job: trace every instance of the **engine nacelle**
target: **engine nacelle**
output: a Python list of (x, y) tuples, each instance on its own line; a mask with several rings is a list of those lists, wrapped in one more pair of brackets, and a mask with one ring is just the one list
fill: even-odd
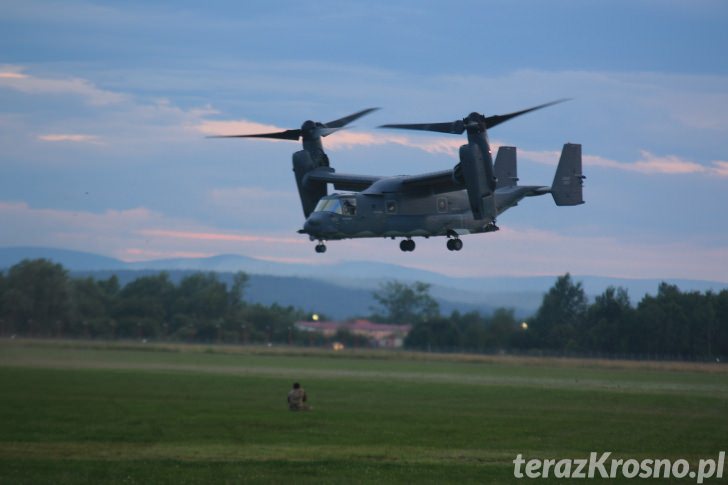
[(492, 164), (487, 166), (491, 159), (486, 160), (482, 153), (480, 148), (476, 144), (470, 143), (460, 147), (460, 162), (459, 177), (467, 191), (471, 210), (475, 219), (494, 219), (496, 215), (495, 198), (491, 186), (491, 180), (489, 180), (489, 172), (492, 179)]
[(297, 186), (304, 214), (306, 218), (313, 212), (319, 200), (323, 197), (327, 195), (327, 184), (324, 182), (310, 181), (305, 178), (308, 173), (312, 170), (319, 167), (311, 158), (309, 152), (304, 150), (293, 153), (292, 160)]

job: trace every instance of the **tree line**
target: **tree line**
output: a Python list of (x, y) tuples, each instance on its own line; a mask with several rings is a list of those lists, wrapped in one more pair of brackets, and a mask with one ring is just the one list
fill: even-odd
[(523, 321), (516, 320), (512, 310), (498, 309), (492, 315), (484, 316), (477, 313), (426, 316), (424, 312), (405, 341), (405, 346), (412, 348), (450, 351), (457, 350), (476, 352), (510, 351), (525, 352), (541, 352), (557, 354), (617, 356), (631, 358), (713, 359), (728, 355), (728, 290), (702, 293), (697, 291), (683, 292), (675, 285), (660, 283), (656, 295), (645, 295), (637, 305), (632, 305), (626, 289), (610, 287), (590, 302), (581, 285), (568, 274), (560, 276), (544, 296), (541, 304), (535, 315)]
[[(662, 283), (655, 295), (647, 295), (636, 305), (632, 305), (626, 289), (610, 287), (590, 302), (581, 285), (567, 274), (559, 277), (544, 297), (536, 314), (524, 321), (516, 319), (513, 310), (501, 308), (486, 316), (477, 312), (442, 314), (426, 283), (383, 282), (373, 296), (377, 305), (367, 317), (376, 322), (413, 325), (404, 347), (417, 350), (484, 352), (535, 352), (585, 354), (632, 357), (683, 358), (711, 358), (728, 355), (728, 289), (717, 293), (683, 292), (675, 286)], [(311, 317), (302, 310), (273, 304), (268, 306), (246, 302), (244, 298), (248, 277), (241, 272), (234, 275), (229, 285), (220, 281), (215, 273), (193, 273), (174, 283), (166, 272), (139, 277), (122, 287), (116, 275), (105, 279), (72, 276), (60, 265), (43, 259), (22, 261), (0, 275), (0, 335), (73, 338), (140, 339), (238, 343), (277, 343), (320, 345), (338, 341), (350, 346), (370, 345), (366, 338), (341, 332), (330, 338), (296, 329), (293, 323)]]
[(305, 318), (304, 312), (293, 308), (276, 305), (266, 306), (244, 302), (244, 292), (249, 277), (241, 272), (234, 275), (231, 286), (221, 282), (214, 273), (196, 273), (186, 276), (176, 285), (166, 272), (140, 277), (122, 287), (116, 275), (106, 279), (74, 278), (60, 265), (41, 259), (22, 261), (0, 275), (0, 334), (36, 337), (127, 339), (164, 339), (184, 341), (241, 343), (250, 342), (298, 342), (304, 337), (292, 327), (294, 322)]

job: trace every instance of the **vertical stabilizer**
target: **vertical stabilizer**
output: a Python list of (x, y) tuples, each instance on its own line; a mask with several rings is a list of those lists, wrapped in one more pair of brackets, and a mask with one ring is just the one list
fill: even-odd
[(498, 151), (494, 165), (494, 173), (497, 180), (496, 188), (509, 187), (517, 185), (518, 178), (517, 175), (517, 164), (516, 147), (505, 146), (501, 146)]
[(568, 143), (564, 145), (556, 172), (551, 189), (552, 196), (557, 206), (566, 206), (579, 205), (584, 203), (583, 196), (583, 180), (585, 177), (582, 173), (582, 153), (580, 144), (574, 144)]

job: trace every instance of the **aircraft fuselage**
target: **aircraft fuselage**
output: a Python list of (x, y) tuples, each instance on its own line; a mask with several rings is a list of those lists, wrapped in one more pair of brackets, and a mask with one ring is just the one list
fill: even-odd
[[(312, 240), (331, 240), (373, 237), (405, 237), (455, 236), (496, 231), (495, 218), (474, 219), (466, 190), (437, 193), (424, 189), (401, 192), (380, 190), (384, 188), (393, 188), (393, 179), (384, 179), (390, 187), (377, 187), (376, 183), (363, 192), (331, 195), (322, 198), (313, 213), (307, 218), (302, 232), (309, 234)], [(498, 214), (517, 204), (524, 197), (548, 193), (548, 187), (514, 186), (496, 190), (495, 203)]]

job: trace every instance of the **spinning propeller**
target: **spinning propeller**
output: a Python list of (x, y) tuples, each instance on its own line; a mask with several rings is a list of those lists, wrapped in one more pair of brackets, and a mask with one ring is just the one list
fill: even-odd
[(380, 108), (369, 108), (333, 121), (326, 123), (317, 122), (308, 120), (303, 123), (300, 129), (291, 129), (279, 132), (259, 134), (235, 135), (224, 135), (212, 136), (209, 138), (265, 138), (291, 140), (295, 141), (302, 137), (305, 140), (314, 139), (318, 137), (325, 137), (343, 128), (350, 123), (355, 120)]
[(561, 99), (523, 110), (503, 115), (484, 116), (484, 115), (474, 112), (470, 114), (466, 117), (452, 122), (409, 124), (391, 124), (381, 125), (380, 128), (390, 128), (437, 132), (455, 134), (461, 134), (470, 128), (480, 129), (478, 131), (491, 128), (499, 124), (521, 115), (560, 103), (570, 100), (568, 99)]

